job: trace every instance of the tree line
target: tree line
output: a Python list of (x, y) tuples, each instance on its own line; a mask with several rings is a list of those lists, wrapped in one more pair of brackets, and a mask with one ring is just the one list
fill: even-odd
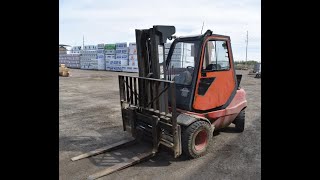
[(244, 70), (253, 69), (255, 64), (260, 62), (253, 60), (249, 60), (247, 61), (234, 61), (235, 67), (237, 70)]

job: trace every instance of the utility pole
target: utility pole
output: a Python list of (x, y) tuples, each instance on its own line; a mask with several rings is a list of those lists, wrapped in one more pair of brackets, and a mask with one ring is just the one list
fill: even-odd
[(203, 26), (204, 26), (204, 22), (203, 20), (202, 30), (201, 28), (201, 33), (199, 34), (202, 34)]
[(246, 43), (246, 65), (247, 63), (247, 55), (248, 41), (248, 32), (247, 30)]

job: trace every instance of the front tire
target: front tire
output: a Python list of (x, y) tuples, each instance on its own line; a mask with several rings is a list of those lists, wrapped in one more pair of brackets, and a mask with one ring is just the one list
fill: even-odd
[(202, 156), (206, 154), (207, 150), (212, 138), (212, 129), (210, 124), (204, 121), (196, 121), (187, 127), (183, 133), (182, 138), (182, 150), (184, 154), (190, 158), (197, 158)]

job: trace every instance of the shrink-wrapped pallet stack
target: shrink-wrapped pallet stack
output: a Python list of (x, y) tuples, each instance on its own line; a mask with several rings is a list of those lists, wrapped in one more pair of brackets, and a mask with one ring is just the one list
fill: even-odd
[(67, 67), (70, 68), (79, 69), (80, 67), (80, 54), (81, 46), (74, 46), (73, 48), (72, 46), (70, 53), (60, 54), (59, 55), (59, 64), (63, 64)]
[(75, 69), (79, 69), (80, 67), (80, 54), (60, 54), (59, 57), (59, 64), (65, 64), (66, 67)]
[[(194, 67), (194, 58), (192, 54), (193, 48), (192, 48), (190, 43), (185, 43), (179, 42), (175, 45), (173, 53), (171, 58), (170, 67), (179, 68), (185, 68), (189, 66)], [(171, 48), (171, 43), (165, 43), (165, 58), (167, 58), (169, 52), (170, 46)]]
[(111, 62), (115, 61), (116, 49), (116, 45), (114, 44), (105, 44), (104, 48), (105, 54), (105, 58), (106, 70), (111, 70)]
[(80, 46), (73, 46), (71, 49), (71, 54), (81, 54), (81, 51), (82, 47)]
[(121, 43), (116, 43), (115, 46), (116, 46), (115, 59), (111, 61), (110, 62), (110, 70), (113, 71), (122, 71), (122, 67), (128, 65), (128, 49), (126, 41)]
[(81, 69), (93, 70), (97, 70), (98, 68), (97, 51), (97, 46), (95, 45), (86, 45), (82, 51), (81, 52), (81, 56), (80, 61)]
[(105, 58), (105, 53), (104, 46), (106, 45), (102, 44), (98, 44), (97, 47), (97, 58), (98, 66), (98, 70), (104, 70), (106, 69)]
[(129, 43), (129, 47), (128, 49), (129, 53), (128, 60), (128, 64), (127, 66), (123, 66), (122, 69), (123, 71), (128, 72), (138, 72), (138, 65), (137, 52), (136, 43), (132, 42), (133, 43)]

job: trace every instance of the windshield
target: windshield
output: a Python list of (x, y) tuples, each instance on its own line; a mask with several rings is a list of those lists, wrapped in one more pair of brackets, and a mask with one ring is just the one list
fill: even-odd
[[(198, 60), (198, 55), (196, 51), (194, 50), (198, 49), (199, 45), (199, 41), (186, 41), (182, 42), (178, 42), (175, 44), (171, 58), (169, 57), (171, 59), (168, 68), (166, 79), (174, 81), (176, 84), (187, 85), (191, 85), (194, 76), (195, 66), (195, 65)], [(169, 52), (170, 47), (171, 43), (169, 43), (165, 45), (165, 55), (166, 59)]]

